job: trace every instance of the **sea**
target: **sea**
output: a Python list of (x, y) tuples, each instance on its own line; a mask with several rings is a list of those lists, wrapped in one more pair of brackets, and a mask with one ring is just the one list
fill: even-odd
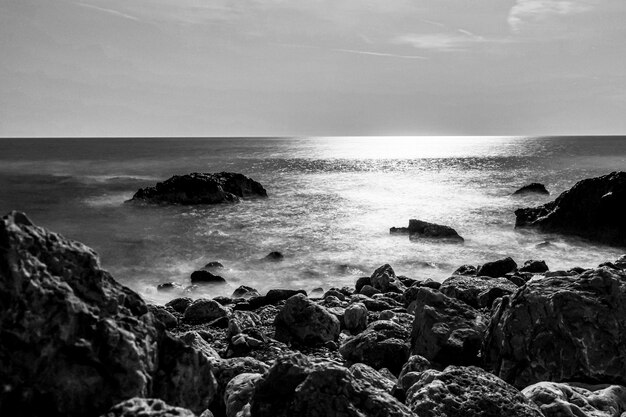
[[(379, 266), (389, 263), (398, 275), (443, 281), (462, 264), (476, 265), (510, 256), (520, 265), (528, 259), (544, 259), (552, 270), (594, 266), (618, 258), (626, 249), (591, 243), (582, 239), (515, 229), (515, 209), (547, 203), (582, 179), (626, 169), (626, 137), (307, 137), (299, 138), (142, 138), (0, 139), (0, 215), (15, 209), (26, 213), (34, 223), (91, 246), (99, 255), (103, 269), (150, 301), (162, 303), (179, 296), (203, 297), (228, 296), (240, 285), (252, 286), (262, 293), (273, 288), (312, 289), (351, 286), (360, 276), (368, 276)], [(145, 206), (125, 203), (137, 190), (180, 173), (236, 171), (261, 182), (268, 191), (268, 199), (250, 199), (240, 203), (205, 206)], [(406, 236), (390, 235), (389, 228), (407, 226), (410, 218), (452, 226), (466, 241), (461, 245), (425, 240), (411, 240)], [(190, 287), (190, 274), (212, 260), (225, 265), (218, 273), (227, 280), (227, 284)], [(511, 196), (516, 189), (532, 182), (544, 183), (552, 195)], [(265, 262), (261, 259), (274, 250), (284, 254), (283, 262)], [(170, 291), (157, 291), (157, 284), (175, 282), (181, 287)]]

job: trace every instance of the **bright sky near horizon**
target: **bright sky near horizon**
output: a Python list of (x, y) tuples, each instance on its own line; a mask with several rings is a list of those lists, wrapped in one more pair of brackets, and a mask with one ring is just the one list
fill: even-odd
[(337, 135), (501, 135), (626, 134), (626, 0), (0, 0), (0, 136), (240, 136)]

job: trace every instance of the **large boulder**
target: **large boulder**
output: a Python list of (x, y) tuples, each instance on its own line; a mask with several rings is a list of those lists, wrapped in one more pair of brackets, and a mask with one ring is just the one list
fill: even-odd
[(276, 333), (275, 335), (277, 340), (285, 342), (293, 341), (305, 345), (313, 345), (337, 340), (340, 332), (340, 322), (336, 317), (325, 308), (315, 303), (302, 294), (296, 294), (288, 299), (283, 307), (275, 318)]
[(440, 289), (441, 292), (449, 297), (456, 298), (475, 308), (490, 308), (494, 300), (505, 295), (509, 295), (515, 292), (518, 287), (509, 280), (505, 278), (500, 278), (480, 277), (456, 275), (449, 278), (442, 282)]
[(364, 363), (376, 369), (387, 368), (397, 375), (409, 356), (409, 332), (400, 325), (394, 322), (386, 320), (379, 320), (370, 324), (365, 331), (352, 338), (347, 340), (340, 348), (340, 352), (344, 359), (350, 363)]
[(192, 205), (197, 204), (214, 204), (228, 202), (236, 202), (243, 198), (255, 196), (266, 197), (267, 193), (261, 184), (241, 174), (224, 172), (214, 174), (204, 173), (193, 173), (180, 176), (176, 175), (165, 181), (157, 183), (156, 186), (144, 188), (137, 191), (130, 201), (139, 201), (148, 203)]
[(408, 234), (410, 238), (414, 239), (423, 238), (434, 239), (455, 242), (463, 242), (464, 240), (454, 229), (448, 226), (431, 223), (415, 219), (410, 219), (408, 228), (398, 228), (394, 227), (390, 229), (390, 234)]
[(391, 292), (402, 293), (406, 288), (397, 277), (393, 269), (389, 264), (385, 264), (375, 270), (372, 274), (370, 278), (371, 284), (372, 287), (384, 293)]
[(220, 304), (214, 300), (199, 298), (187, 307), (183, 315), (183, 322), (194, 324), (199, 323), (206, 323), (228, 315), (228, 311)]
[(523, 389), (522, 393), (536, 404), (540, 409), (545, 417), (577, 416), (600, 417), (610, 417), (621, 416), (626, 410), (626, 388), (621, 386), (577, 386), (563, 383), (541, 382)]
[(365, 379), (355, 377), (350, 370), (333, 362), (314, 362), (300, 354), (278, 358), (272, 367), (257, 384), (251, 402), (251, 415), (255, 417), (289, 417), (293, 416), (306, 417), (333, 416), (358, 417), (366, 416), (391, 417), (414, 417), (410, 410), (384, 390), (371, 384)]
[(414, 413), (420, 417), (456, 417), (461, 416), (484, 417), (543, 417), (538, 407), (515, 388), (491, 374), (477, 367), (468, 367), (450, 366), (442, 371), (430, 370), (424, 371), (418, 381), (407, 392), (406, 403)]
[(256, 382), (262, 378), (262, 374), (256, 373), (244, 373), (238, 375), (231, 379), (225, 389), (224, 398), (226, 417), (235, 417), (248, 405), (253, 395)]
[(504, 277), (507, 273), (511, 273), (517, 271), (517, 263), (510, 257), (500, 259), (492, 262), (488, 262), (480, 266), (477, 271), (476, 276), (485, 276), (495, 278), (500, 277)]
[(347, 329), (354, 334), (358, 333), (362, 331), (367, 327), (368, 315), (368, 311), (363, 303), (358, 302), (350, 305), (345, 309), (344, 316), (344, 321), (346, 329)]
[(415, 313), (411, 336), (411, 354), (420, 355), (432, 362), (441, 365), (462, 365), (477, 364), (483, 336), (487, 327), (487, 320), (482, 313), (461, 301), (447, 296), (438, 291), (420, 286), (410, 307)]
[(141, 398), (135, 397), (120, 403), (114, 406), (105, 414), (101, 417), (135, 417), (139, 416), (146, 417), (196, 417), (196, 414), (187, 409), (172, 406), (159, 399), (147, 398)]
[(483, 348), (483, 358), (496, 374), (508, 382), (520, 388), (542, 381), (560, 382), (573, 380), (589, 383), (612, 383), (626, 385), (626, 272), (605, 267), (584, 272), (576, 276), (556, 276), (530, 281), (510, 297), (504, 297), (493, 313)]
[(535, 228), (548, 232), (555, 232), (583, 237), (600, 242), (621, 245), (626, 245), (626, 217), (624, 213), (626, 209), (626, 172), (614, 172), (604, 176), (583, 180), (574, 185), (571, 189), (563, 193), (555, 200), (539, 207), (518, 209), (515, 213), (516, 217), (516, 228)]

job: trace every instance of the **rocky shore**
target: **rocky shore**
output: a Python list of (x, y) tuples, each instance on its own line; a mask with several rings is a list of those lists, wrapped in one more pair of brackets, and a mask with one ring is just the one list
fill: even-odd
[(0, 220), (0, 415), (67, 416), (356, 416), (413, 416), (418, 417), (495, 416), (621, 416), (626, 410), (626, 255), (592, 269), (572, 268), (566, 271), (551, 271), (542, 261), (503, 259), (481, 265), (463, 265), (442, 283), (395, 275), (392, 265), (384, 265), (356, 281), (354, 287), (330, 288), (317, 298), (292, 289), (275, 289), (261, 296), (254, 288), (241, 287), (230, 297), (204, 299), (176, 298), (164, 305), (151, 305), (100, 268), (98, 257), (90, 248), (33, 224), (24, 213), (13, 212)]

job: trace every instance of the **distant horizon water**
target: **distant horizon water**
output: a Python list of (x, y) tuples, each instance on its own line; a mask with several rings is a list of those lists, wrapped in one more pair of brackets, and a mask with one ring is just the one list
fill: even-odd
[[(626, 136), (498, 137), (369, 137), (235, 138), (0, 138), (0, 209), (3, 215), (12, 210), (24, 211), (37, 224), (89, 245), (99, 253), (102, 265), (117, 279), (152, 301), (163, 302), (181, 294), (157, 292), (157, 284), (172, 281), (188, 287), (190, 274), (212, 260), (223, 262), (227, 285), (199, 287), (192, 297), (230, 295), (238, 285), (249, 285), (263, 291), (273, 288), (326, 289), (350, 285), (382, 264), (390, 263), (397, 273), (418, 279), (444, 280), (461, 264), (478, 264), (510, 255), (520, 264), (529, 259), (545, 259), (552, 270), (577, 266), (590, 267), (617, 258), (625, 249), (599, 245), (575, 238), (514, 229), (516, 208), (538, 205), (550, 201), (582, 179), (626, 169)], [(238, 204), (188, 207), (138, 207), (124, 203), (139, 188), (155, 184), (179, 173), (238, 171), (264, 184), (270, 198), (248, 200)], [(452, 226), (466, 239), (462, 246), (410, 240), (405, 236), (389, 236), (389, 227), (406, 226), (411, 218)], [(545, 183), (551, 196), (512, 197), (511, 192), (531, 182)], [(283, 263), (264, 263), (259, 260), (273, 250), (286, 254)], [(553, 243), (548, 247), (536, 247), (545, 240)]]

